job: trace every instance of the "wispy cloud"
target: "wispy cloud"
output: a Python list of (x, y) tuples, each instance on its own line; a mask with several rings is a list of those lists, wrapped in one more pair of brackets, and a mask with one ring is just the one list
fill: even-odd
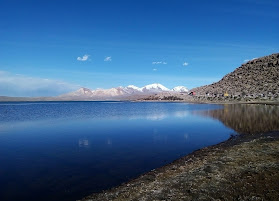
[(190, 65), (188, 64), (190, 63), (185, 62), (181, 65), (186, 66)]
[(162, 64), (165, 65), (167, 64), (167, 62), (159, 61), (155, 61), (151, 63), (154, 65)]
[(80, 61), (87, 61), (89, 58), (91, 56), (86, 54), (82, 57), (77, 57), (77, 60)]
[(153, 71), (157, 71), (156, 67), (155, 69), (154, 67)]
[(244, 61), (245, 63), (249, 61), (251, 61), (255, 59), (256, 59), (258, 58), (254, 58), (252, 59), (245, 59)]
[(26, 75), (14, 74), (4, 71), (0, 71), (0, 94), (6, 96), (54, 96), (69, 92), (77, 89), (81, 86), (62, 81), (43, 78), (24, 76)]
[(104, 61), (109, 62), (107, 61), (112, 61), (112, 60), (111, 56), (109, 56), (105, 58)]

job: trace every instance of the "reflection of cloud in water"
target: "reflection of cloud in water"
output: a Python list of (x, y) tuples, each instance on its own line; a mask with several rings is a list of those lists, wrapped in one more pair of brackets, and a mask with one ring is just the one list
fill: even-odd
[(184, 139), (187, 140), (189, 136), (186, 132), (184, 135)]
[(162, 113), (156, 114), (158, 113), (154, 113), (152, 114), (148, 114), (140, 116), (132, 116), (128, 119), (131, 120), (144, 119), (153, 121), (157, 121), (162, 120), (166, 118), (167, 118), (167, 113)]
[(133, 116), (128, 119), (132, 120), (143, 119), (154, 121), (159, 121), (167, 118), (170, 117), (174, 116), (175, 117), (182, 118), (188, 116), (189, 112), (187, 111), (175, 111), (177, 112), (169, 113), (166, 112), (162, 113), (164, 112), (158, 113), (153, 113), (140, 116)]
[(107, 140), (107, 145), (111, 145), (112, 143), (112, 141), (109, 137)]
[(174, 113), (175, 118), (176, 117), (180, 117), (180, 118), (188, 116), (189, 112), (187, 111), (178, 111)]
[(153, 141), (156, 142), (165, 142), (165, 144), (168, 140), (168, 136), (166, 135), (161, 135), (163, 134), (159, 135), (154, 135), (153, 137)]
[(89, 140), (87, 139), (79, 139), (79, 143), (78, 141), (79, 147), (81, 147), (88, 148), (90, 145)]
[(153, 134), (155, 135), (159, 132), (158, 131), (155, 127), (153, 130)]
[(156, 121), (165, 119), (167, 116), (166, 114), (162, 113), (160, 114), (154, 114), (146, 116), (146, 119), (149, 120)]
[(155, 143), (158, 142), (165, 142), (165, 144), (168, 140), (168, 136), (166, 134), (162, 134), (158, 133), (158, 130), (157, 129), (153, 129), (153, 140)]

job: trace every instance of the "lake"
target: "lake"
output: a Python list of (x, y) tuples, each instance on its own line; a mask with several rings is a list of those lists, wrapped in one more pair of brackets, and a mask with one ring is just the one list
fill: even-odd
[[(202, 104), (168, 103), (104, 102), (12, 102), (0, 104), (0, 201), (71, 201), (76, 200), (95, 192), (99, 192), (127, 181), (155, 168), (162, 166), (203, 147), (216, 144), (226, 140), (232, 135), (247, 132), (247, 127), (260, 121), (264, 125), (272, 119), (271, 126), (261, 126), (266, 131), (279, 128), (278, 119), (278, 106), (253, 106), (249, 105), (229, 106)], [(262, 120), (262, 115), (267, 116), (267, 121)], [(252, 113), (255, 117), (250, 122)]]

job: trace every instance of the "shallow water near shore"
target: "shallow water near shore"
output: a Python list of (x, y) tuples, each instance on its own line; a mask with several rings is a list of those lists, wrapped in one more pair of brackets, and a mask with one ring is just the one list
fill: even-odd
[[(69, 201), (79, 199), (94, 192), (99, 192), (127, 181), (141, 174), (164, 165), (197, 149), (224, 141), (237, 132), (241, 133), (247, 130), (248, 126), (244, 124), (249, 118), (251, 124), (267, 124), (259, 115), (266, 116), (267, 121), (272, 119), (270, 131), (278, 125), (278, 120), (272, 116), (278, 116), (278, 106), (256, 106), (242, 105), (238, 106), (176, 103), (142, 103), (120, 102), (20, 102), (16, 103), (0, 103), (0, 110), (0, 200), (27, 201), (38, 200), (52, 200)], [(245, 110), (250, 113), (240, 113)], [(266, 125), (258, 128), (266, 128)]]

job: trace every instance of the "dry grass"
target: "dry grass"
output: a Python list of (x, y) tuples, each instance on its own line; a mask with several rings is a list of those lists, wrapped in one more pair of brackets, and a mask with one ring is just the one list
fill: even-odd
[(253, 135), (244, 135), (233, 138), (223, 143), (210, 147), (199, 150), (170, 164), (141, 176), (138, 178), (120, 186), (99, 194), (94, 194), (82, 200), (84, 201), (99, 200), (103, 201), (108, 200), (122, 201), (127, 200), (279, 200), (279, 132), (273, 132), (273, 133)]

